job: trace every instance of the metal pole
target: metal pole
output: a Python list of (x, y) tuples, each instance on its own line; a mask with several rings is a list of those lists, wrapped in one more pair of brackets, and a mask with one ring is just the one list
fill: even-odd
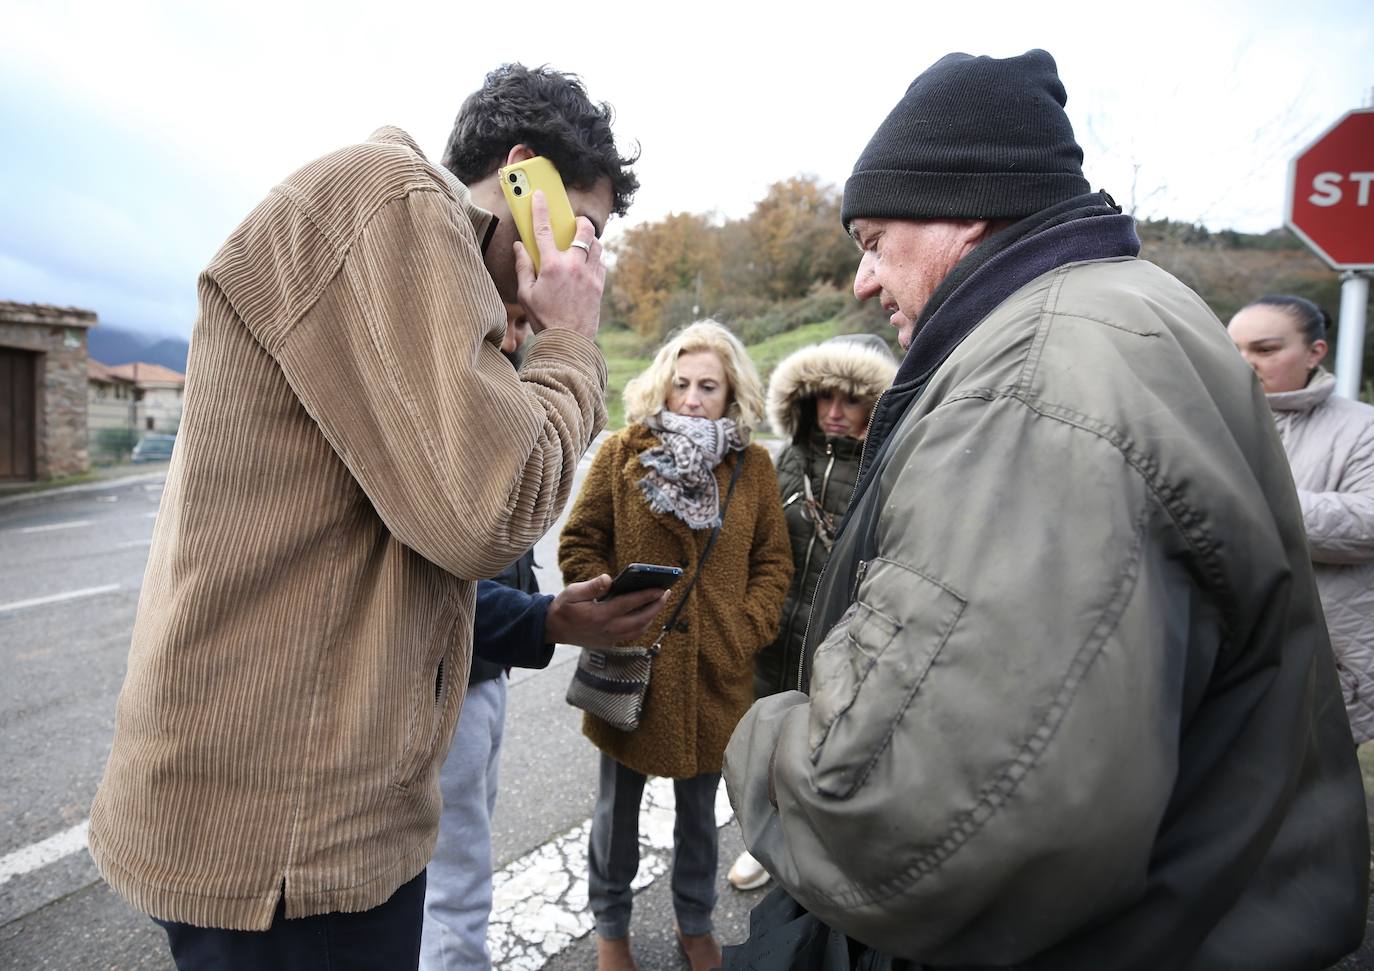
[(1366, 313), (1369, 291), (1369, 276), (1353, 271), (1347, 271), (1342, 278), (1341, 302), (1337, 332), (1338, 344), (1336, 367), (1336, 393), (1347, 398), (1358, 400), (1361, 378), (1361, 368), (1364, 348)]

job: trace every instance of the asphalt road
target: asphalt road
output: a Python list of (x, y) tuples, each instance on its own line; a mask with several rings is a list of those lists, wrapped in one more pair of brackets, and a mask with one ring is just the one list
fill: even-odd
[[(0, 750), (0, 969), (159, 969), (172, 969), (161, 930), (118, 898), (100, 880), (77, 827), (84, 822), (109, 751), (116, 699), (123, 677), (133, 619), (162, 485), (157, 481), (113, 484), (82, 492), (0, 504)], [(520, 873), (550, 845), (581, 849), (596, 790), (596, 752), (580, 735), (578, 714), (562, 700), (575, 654), (563, 648), (549, 668), (512, 677), (494, 836), (496, 866)], [(639, 892), (632, 935), (637, 958), (644, 970), (686, 968), (672, 935), (672, 913), (666, 878), (656, 878)], [(594, 943), (586, 933), (545, 936), (537, 924), (511, 943), (498, 967), (582, 968), (594, 962)], [(764, 893), (739, 894), (724, 884), (724, 871), (741, 847), (736, 826), (730, 821), (721, 829), (721, 895), (717, 932), (727, 942), (745, 937), (748, 910)], [(558, 590), (555, 528), (536, 549), (541, 585), (549, 592)], [(648, 848), (641, 879), (665, 868), (666, 853)], [(58, 858), (36, 866), (32, 854), (55, 839), (67, 841), (51, 850)], [(576, 924), (578, 915), (561, 914), (558, 919)]]
[[(0, 504), (0, 828), (0, 970), (172, 969), (161, 930), (125, 904), (101, 882), (85, 850), (80, 830), (109, 750), (114, 711), (162, 482), (157, 480), (99, 486), (87, 491)], [(510, 919), (498, 953), (497, 968), (593, 968), (595, 945), (576, 885), (586, 866), (578, 857), (595, 797), (595, 750), (580, 736), (578, 714), (562, 701), (575, 653), (564, 649), (544, 672), (519, 672), (512, 678), (494, 837), (500, 911)], [(645, 971), (686, 968), (673, 939), (663, 816), (646, 809), (647, 835), (632, 936), (636, 959)], [(722, 814), (717, 932), (726, 944), (746, 937), (748, 911), (767, 891), (737, 894), (724, 883), (724, 872), (741, 847), (737, 827)], [(555, 528), (536, 549), (541, 583), (548, 592), (558, 589)], [(1343, 971), (1374, 967), (1374, 937), (1337, 967)]]

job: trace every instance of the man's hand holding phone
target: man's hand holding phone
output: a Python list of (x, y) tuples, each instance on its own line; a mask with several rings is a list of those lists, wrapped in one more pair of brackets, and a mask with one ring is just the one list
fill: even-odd
[(545, 640), (549, 643), (559, 643), (591, 648), (602, 648), (633, 639), (644, 634), (671, 597), (671, 590), (646, 589), (603, 600), (599, 599), (609, 591), (612, 583), (611, 576), (604, 574), (591, 580), (568, 585), (555, 597), (548, 610), (545, 623)]
[(533, 332), (554, 328), (570, 329), (593, 340), (598, 330), (601, 301), (606, 271), (602, 259), (602, 247), (591, 221), (583, 217), (576, 217), (574, 239), (567, 250), (559, 250), (556, 245), (547, 203), (542, 189), (532, 193), (531, 208), (534, 236), (539, 252), (540, 271), (536, 277), (533, 262), (523, 243), (518, 240), (514, 243), (519, 302), (525, 310)]

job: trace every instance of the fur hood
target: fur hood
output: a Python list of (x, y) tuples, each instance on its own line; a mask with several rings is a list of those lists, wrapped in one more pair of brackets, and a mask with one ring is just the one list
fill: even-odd
[(779, 363), (772, 373), (767, 391), (767, 414), (773, 430), (791, 441), (803, 427), (802, 405), (823, 389), (834, 388), (846, 393), (876, 399), (891, 383), (897, 371), (897, 362), (881, 338), (874, 335), (844, 335), (796, 351)]

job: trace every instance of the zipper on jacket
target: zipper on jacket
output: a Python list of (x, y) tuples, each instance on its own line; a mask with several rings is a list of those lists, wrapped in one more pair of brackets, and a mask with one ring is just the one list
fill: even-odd
[(850, 602), (852, 603), (858, 599), (858, 591), (860, 586), (866, 575), (867, 570), (871, 561), (865, 560), (860, 560), (856, 567), (855, 576), (850, 594)]
[[(829, 481), (836, 458), (832, 442), (826, 441), (826, 452), (829, 459), (823, 476), (822, 487), (818, 501), (822, 511), (824, 510)], [(817, 520), (813, 525), (813, 530), (804, 560), (800, 583), (804, 586), (821, 524)], [(783, 644), (787, 644), (787, 637), (793, 627), (803, 591), (799, 585), (799, 596), (789, 617)], [(801, 684), (805, 654), (805, 640), (798, 652), (797, 683)], [(814, 603), (814, 586), (809, 599)], [(808, 616), (808, 630), (809, 624), (810, 610)]]
[(874, 417), (881, 402), (886, 393), (886, 388), (875, 400), (873, 407), (870, 411), (864, 437), (862, 441), (854, 483), (846, 507), (846, 516), (855, 493), (864, 473), (864, 461), (866, 457), (866, 451), (870, 438)]

